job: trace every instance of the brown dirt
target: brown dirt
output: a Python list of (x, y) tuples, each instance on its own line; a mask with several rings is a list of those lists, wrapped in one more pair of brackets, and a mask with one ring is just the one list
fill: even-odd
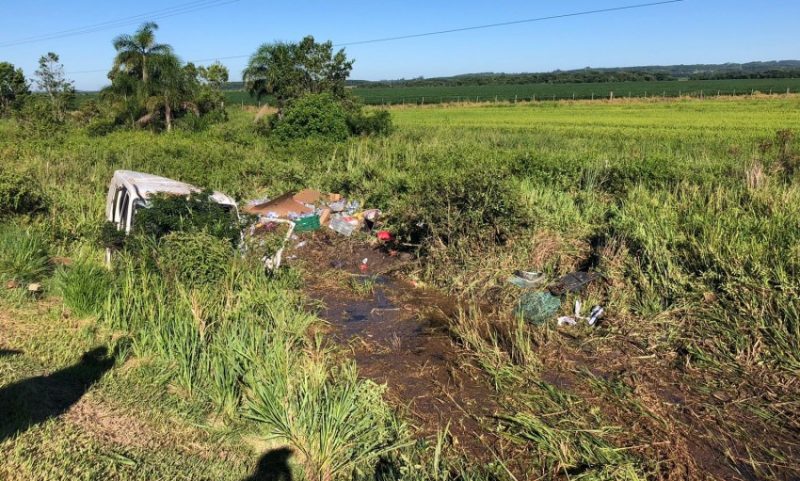
[[(457, 307), (452, 300), (431, 289), (419, 288), (408, 282), (386, 274), (401, 268), (404, 261), (391, 256), (377, 248), (357, 244), (324, 232), (316, 232), (301, 249), (291, 251), (306, 267), (309, 297), (321, 303), (318, 314), (329, 323), (335, 339), (352, 350), (361, 375), (378, 383), (387, 385), (389, 398), (395, 405), (407, 408), (418, 434), (431, 439), (448, 425), (450, 440), (454, 446), (483, 461), (493, 461), (492, 450), (500, 449), (497, 436), (483, 426), (499, 409), (496, 394), (481, 373), (467, 362), (446, 332), (444, 319), (453, 314)], [(350, 285), (360, 283), (374, 283), (372, 293), (360, 293)], [(365, 257), (369, 260), (367, 273), (360, 272), (359, 266)]]
[[(797, 420), (788, 414), (784, 422), (774, 418), (759, 418), (750, 408), (764, 412), (773, 397), (794, 400), (787, 403), (797, 409), (800, 403), (780, 382), (758, 383), (759, 375), (753, 374), (714, 373), (697, 369), (684, 369), (672, 358), (661, 359), (637, 350), (623, 340), (609, 340), (610, 348), (590, 352), (568, 343), (541, 354), (546, 363), (541, 379), (563, 390), (593, 401), (601, 410), (605, 418), (623, 428), (622, 442), (635, 446), (634, 451), (644, 458), (659, 460), (661, 479), (755, 480), (759, 479), (800, 480), (800, 470), (792, 460), (800, 459), (800, 433)], [(625, 396), (603, 394), (590, 386), (590, 375), (623, 386), (629, 391)], [(761, 470), (761, 475), (754, 470), (753, 463)]]

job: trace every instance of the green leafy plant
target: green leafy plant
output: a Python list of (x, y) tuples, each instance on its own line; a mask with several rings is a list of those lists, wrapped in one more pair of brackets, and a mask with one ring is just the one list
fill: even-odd
[(158, 251), (158, 261), (160, 268), (164, 275), (191, 287), (195, 286), (212, 284), (222, 279), (226, 272), (232, 257), (233, 252), (229, 243), (204, 232), (172, 232), (161, 239)]
[(192, 194), (186, 197), (182, 196), (163, 194), (155, 196), (149, 200), (149, 207), (138, 210), (135, 226), (133, 232), (158, 239), (173, 231), (190, 232), (205, 232), (214, 237), (225, 240), (234, 245), (238, 243), (240, 234), (239, 222), (233, 210), (217, 203), (211, 198), (213, 192), (207, 191)]
[(289, 140), (316, 137), (339, 141), (346, 139), (349, 134), (347, 119), (347, 114), (342, 104), (332, 95), (324, 93), (322, 94), (308, 94), (293, 101), (279, 114), (272, 115), (269, 120), (271, 133), (281, 140)]
[(364, 136), (373, 135), (387, 135), (391, 133), (393, 129), (391, 114), (386, 110), (381, 110), (370, 113), (365, 113), (362, 109), (350, 114), (347, 118), (348, 127), (353, 135), (360, 135)]
[(82, 259), (57, 271), (55, 278), (56, 286), (63, 298), (66, 305), (70, 307), (76, 315), (95, 315), (101, 313), (106, 299), (113, 285), (111, 273), (103, 266), (92, 261)]
[(11, 172), (2, 172), (0, 175), (0, 218), (8, 215), (17, 214), (33, 214), (47, 210), (48, 204), (47, 199), (41, 186), (29, 176), (23, 176), (22, 174)]
[(21, 282), (30, 282), (39, 281), (51, 273), (52, 267), (50, 261), (50, 254), (47, 242), (39, 232), (30, 228), (26, 229), (13, 225), (0, 225), (0, 277)]

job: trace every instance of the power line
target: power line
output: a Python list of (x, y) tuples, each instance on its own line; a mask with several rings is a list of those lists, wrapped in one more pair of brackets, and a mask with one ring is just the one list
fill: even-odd
[[(592, 10), (549, 16), (472, 26), (437, 31), (365, 40), (347, 42), (334, 44), (334, 47), (341, 47), (393, 41), (467, 31), (530, 23), (573, 17), (590, 15), (643, 8), (669, 4), (679, 3), (686, 0), (664, 0), (654, 2)], [(194, 62), (198, 62), (218, 60), (246, 58), (251, 55), (233, 55), (231, 56), (192, 60)]]
[(0, 43), (0, 48), (14, 46), (87, 34), (116, 28), (141, 22), (145, 20), (157, 20), (185, 14), (237, 2), (241, 0), (196, 0), (194, 1), (144, 13), (94, 24), (51, 33), (38, 35)]
[(337, 44), (336, 46), (349, 46), (392, 41), (446, 34), (467, 31), (500, 27), (528, 23), (565, 18), (636, 9), (683, 2), (685, 0), (665, 0), (654, 2), (608, 8), (541, 17), (474, 26), (465, 27), (422, 33), (380, 38), (375, 39), (349, 42)]
[[(424, 37), (476, 30), (493, 28), (567, 18), (630, 10), (684, 2), (686, 0), (664, 0), (653, 2), (591, 10), (548, 16), (525, 19), (480, 25), (464, 27), (428, 32), (389, 37), (347, 42), (334, 44), (335, 47), (341, 47), (393, 41)], [(249, 55), (233, 55), (189, 60), (189, 62), (200, 62), (248, 58)], [(69, 72), (69, 74), (75, 74), (105, 72), (107, 70), (88, 70), (77, 72)]]

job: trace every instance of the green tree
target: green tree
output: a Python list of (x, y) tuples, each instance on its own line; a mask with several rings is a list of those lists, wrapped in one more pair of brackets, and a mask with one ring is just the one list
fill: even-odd
[(6, 115), (12, 110), (18, 109), (22, 104), (26, 96), (30, 93), (29, 88), (22, 69), (14, 67), (11, 63), (5, 62), (0, 62), (0, 115)]
[(113, 40), (113, 45), (117, 53), (110, 77), (120, 72), (125, 72), (138, 78), (146, 85), (150, 79), (150, 65), (155, 57), (172, 54), (172, 47), (166, 44), (160, 44), (155, 42), (155, 31), (159, 28), (155, 22), (148, 22), (141, 25), (139, 29), (132, 35), (124, 34), (117, 37)]
[(63, 66), (60, 62), (59, 56), (51, 51), (39, 58), (39, 67), (35, 72), (37, 87), (46, 93), (49, 99), (54, 115), (59, 121), (63, 121), (68, 107), (74, 99), (75, 94), (75, 90), (72, 82), (66, 79)]
[(199, 75), (204, 87), (204, 97), (211, 99), (213, 103), (221, 109), (224, 109), (224, 97), (222, 93), (222, 89), (229, 79), (229, 72), (227, 68), (219, 62), (215, 62), (207, 67), (200, 66), (199, 71)]
[(163, 112), (167, 132), (173, 129), (173, 121), (176, 111), (191, 111), (199, 116), (199, 112), (193, 101), (196, 94), (197, 81), (196, 76), (196, 70), (192, 64), (183, 67), (180, 61), (175, 55), (169, 54), (159, 55), (152, 63), (153, 73), (149, 87), (151, 94), (147, 102), (147, 108), (150, 113)]
[(246, 88), (252, 96), (259, 98), (269, 95), (273, 95), (281, 108), (289, 101), (310, 93), (328, 93), (339, 99), (346, 98), (345, 83), (352, 69), (353, 60), (348, 60), (343, 48), (334, 54), (332, 42), (317, 43), (312, 36), (308, 36), (298, 43), (289, 43), (279, 42), (261, 45), (251, 57), (243, 74)]

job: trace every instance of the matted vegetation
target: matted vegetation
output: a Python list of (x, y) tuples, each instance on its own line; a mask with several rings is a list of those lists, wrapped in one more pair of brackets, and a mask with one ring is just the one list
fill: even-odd
[[(384, 138), (304, 139), (286, 142), (261, 137), (252, 130), (252, 113), (232, 108), (229, 121), (198, 132), (117, 131), (98, 138), (73, 125), (59, 138), (28, 139), (11, 120), (1, 123), (0, 166), (15, 173), (20, 166), (42, 187), (49, 209), (36, 215), (13, 213), (0, 230), (0, 248), (14, 255), (0, 265), (2, 280), (47, 281), (55, 269), (54, 290), (75, 315), (88, 316), (90, 328), (46, 342), (46, 346), (81, 345), (77, 339), (112, 341), (121, 357), (144, 364), (125, 379), (142, 392), (161, 388), (160, 399), (180, 420), (226, 426), (215, 432), (229, 443), (249, 435), (296, 451), (294, 476), (327, 481), (344, 479), (508, 479), (790, 479), (797, 476), (798, 393), (793, 381), (800, 367), (800, 321), (798, 317), (800, 220), (796, 135), (800, 130), (800, 98), (657, 101), (571, 102), (511, 106), (398, 109), (392, 112), (396, 131)], [(412, 432), (382, 396), (382, 388), (357, 376), (357, 366), (320, 334), (319, 321), (305, 310), (301, 274), (292, 269), (270, 278), (246, 259), (223, 254), (224, 241), (199, 257), (199, 267), (183, 272), (187, 251), (170, 242), (212, 242), (197, 234), (169, 234), (149, 245), (149, 255), (121, 252), (113, 272), (99, 274), (100, 231), (107, 181), (118, 167), (177, 178), (244, 198), (304, 187), (336, 191), (384, 210), (391, 230), (423, 257), (407, 272), (461, 298), (462, 313), (448, 325), (451, 336), (496, 392), (503, 408), (484, 427), (510, 443), (507, 451), (489, 453), (494, 462), (480, 468), (448, 441), (446, 424), (438, 439), (409, 444)], [(602, 274), (583, 296), (586, 303), (602, 303), (609, 314), (599, 328), (532, 327), (511, 317), (519, 292), (504, 282), (512, 269), (540, 270), (555, 276), (582, 266)], [(0, 450), (32, 477), (54, 477), (30, 456), (4, 440)], [(49, 300), (24, 299), (5, 289), (1, 302), (19, 314)], [(62, 435), (42, 429), (28, 432), (21, 442)], [(72, 265), (54, 267), (54, 256), (73, 258)], [(122, 467), (122, 479), (139, 479)], [(26, 342), (17, 334), (0, 340)]]

